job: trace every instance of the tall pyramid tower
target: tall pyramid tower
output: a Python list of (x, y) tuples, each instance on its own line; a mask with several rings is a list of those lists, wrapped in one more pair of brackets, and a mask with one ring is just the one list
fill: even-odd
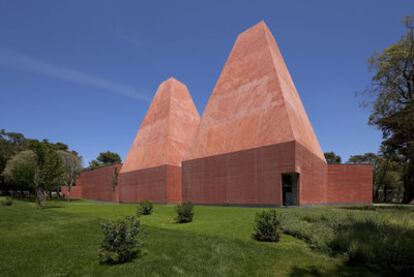
[(120, 172), (120, 202), (133, 202), (145, 200), (150, 200), (156, 202), (181, 202), (181, 162), (199, 126), (199, 116), (186, 85), (171, 77), (162, 83), (159, 87), (140, 127), (131, 147)]
[[(298, 202), (325, 202), (325, 175), (307, 168), (318, 167), (322, 173), (326, 166), (325, 159), (297, 91), (273, 36), (264, 22), (262, 21), (239, 35), (218, 80), (202, 116), (200, 127), (189, 150), (184, 157), (183, 170), (183, 189), (185, 198), (196, 203), (223, 204), (279, 204), (283, 201), (281, 191), (282, 173), (300, 173), (300, 186)], [(300, 195), (309, 189), (323, 194), (319, 200)], [(307, 175), (315, 180), (308, 179)]]

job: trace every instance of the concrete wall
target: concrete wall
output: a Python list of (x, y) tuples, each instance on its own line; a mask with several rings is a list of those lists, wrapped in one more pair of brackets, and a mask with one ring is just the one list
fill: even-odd
[(120, 164), (116, 165), (108, 166), (88, 171), (84, 171), (79, 177), (77, 181), (77, 186), (82, 186), (82, 198), (87, 199), (93, 200), (104, 201), (119, 202), (118, 191), (120, 183), (118, 178), (118, 185), (113, 189), (112, 182), (115, 168), (120, 172), (121, 165)]
[(176, 203), (181, 202), (181, 167), (166, 165), (133, 171), (130, 171), (120, 174), (119, 179), (119, 184), (120, 202), (130, 203), (135, 202), (139, 202), (145, 200), (149, 200), (158, 203)]
[[(120, 171), (121, 165), (110, 166), (83, 172), (78, 179), (77, 186), (72, 187), (71, 198), (81, 198), (101, 201), (122, 202), (139, 202), (145, 200), (160, 203), (178, 203), (182, 200), (200, 204), (235, 205), (282, 205), (281, 174), (296, 172), (300, 174), (298, 199), (299, 205), (331, 204), (372, 204), (372, 167), (365, 165), (329, 165), (296, 141), (279, 144), (192, 160), (184, 161), (182, 167), (167, 165), (122, 173), (118, 177), (118, 186), (113, 189), (112, 184), (115, 168)], [(67, 189), (62, 186), (62, 193), (67, 194)]]
[(65, 198), (68, 197), (71, 199), (81, 199), (82, 197), (82, 187), (80, 186), (72, 186), (70, 194), (66, 186), (62, 186), (61, 188), (61, 192), (64, 196)]
[(300, 174), (299, 181), (299, 205), (308, 205), (323, 204), (327, 203), (327, 163), (318, 156), (313, 153), (299, 143), (295, 142), (295, 164), (296, 172)]
[(290, 142), (281, 144), (268, 146), (208, 157), (192, 160), (183, 161), (183, 200), (199, 204), (215, 204), (224, 205), (228, 204), (239, 205), (281, 205), (282, 201), (281, 188), (281, 174), (287, 172), (292, 172), (295, 170), (294, 165), (295, 153), (294, 148), (295, 142)]
[(373, 176), (372, 167), (369, 165), (328, 165), (328, 181), (327, 196), (328, 204), (372, 204), (372, 190)]

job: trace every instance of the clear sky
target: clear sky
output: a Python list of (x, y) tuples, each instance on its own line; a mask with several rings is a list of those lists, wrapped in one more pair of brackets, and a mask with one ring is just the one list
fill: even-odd
[(401, 17), (414, 13), (414, 0), (318, 1), (211, 1), (54, 1), (40, 1), (0, 0), (0, 128), (23, 133), (28, 137), (66, 143), (84, 157), (85, 165), (101, 151), (114, 150), (125, 157), (159, 83), (172, 76), (186, 83), (201, 114), (238, 33), (264, 19), (275, 36), (320, 142), (323, 151), (335, 151), (346, 160), (351, 155), (370, 151), (377, 152), (382, 133), (367, 124), (369, 110), (359, 107), (360, 98), (355, 97), (355, 93), (365, 90), (370, 81), (367, 60), (375, 50), (381, 50), (399, 39), (404, 32)]

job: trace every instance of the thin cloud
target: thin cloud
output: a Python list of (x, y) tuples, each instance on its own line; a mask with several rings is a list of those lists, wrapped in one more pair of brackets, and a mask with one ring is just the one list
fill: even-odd
[(0, 48), (0, 64), (21, 70), (39, 73), (54, 78), (103, 90), (140, 100), (146, 102), (150, 102), (150, 98), (146, 95), (139, 92), (131, 87), (106, 80), (81, 71), (71, 69), (48, 63), (38, 60), (17, 52)]

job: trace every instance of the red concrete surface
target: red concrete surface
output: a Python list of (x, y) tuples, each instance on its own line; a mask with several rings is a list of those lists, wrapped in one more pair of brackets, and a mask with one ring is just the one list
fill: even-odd
[(278, 205), (282, 204), (281, 189), (282, 173), (291, 173), (295, 172), (300, 174), (298, 204), (326, 204), (326, 162), (317, 139), (275, 40), (264, 22), (261, 22), (239, 35), (210, 98), (201, 119), (201, 124), (189, 152), (185, 155), (183, 165), (183, 199), (197, 203), (212, 204), (239, 204)]
[(156, 167), (126, 172), (120, 175), (119, 179), (121, 186), (119, 191), (120, 195), (120, 202), (128, 203), (139, 202), (146, 200), (158, 203), (176, 203), (181, 202), (181, 167), (166, 165)]
[(68, 189), (66, 186), (62, 186), (61, 189), (61, 193), (65, 198), (68, 197), (71, 199), (81, 199), (82, 197), (82, 187), (80, 186), (72, 186), (71, 191), (69, 194)]
[(170, 78), (159, 86), (149, 109), (140, 127), (120, 173), (120, 202), (138, 202), (144, 200), (163, 203), (173, 203), (181, 201), (181, 162), (185, 153), (188, 149), (199, 126), (199, 116), (191, 97), (186, 86), (174, 78)]
[(121, 173), (165, 165), (181, 166), (182, 159), (190, 144), (199, 125), (199, 116), (186, 85), (171, 77), (160, 85), (145, 116), (126, 158), (122, 168)]
[(82, 187), (82, 198), (86, 199), (102, 201), (119, 202), (118, 192), (120, 184), (118, 174), (118, 184), (114, 190), (112, 183), (115, 168), (119, 172), (121, 168), (122, 164), (117, 164), (96, 169), (82, 172), (77, 181), (77, 186)]
[(281, 205), (282, 201), (281, 190), (281, 173), (294, 172), (295, 168), (295, 142), (288, 142), (286, 143), (230, 153), (197, 159), (183, 162), (183, 200), (199, 204), (229, 204), (252, 205)]
[(185, 156), (184, 160), (190, 160), (271, 145), (292, 141), (298, 141), (321, 159), (325, 159), (301, 101), (276, 43), (272, 35), (264, 22), (261, 22), (239, 35), (218, 80), (202, 116), (200, 128), (189, 151)]
[(328, 165), (328, 178), (327, 199), (329, 204), (371, 204), (373, 200), (372, 191), (372, 186), (373, 178), (372, 167), (369, 165)]
[(305, 147), (299, 143), (295, 143), (295, 172), (300, 173), (299, 182), (299, 195), (298, 199), (299, 205), (306, 205), (325, 204), (327, 201), (327, 163)]

